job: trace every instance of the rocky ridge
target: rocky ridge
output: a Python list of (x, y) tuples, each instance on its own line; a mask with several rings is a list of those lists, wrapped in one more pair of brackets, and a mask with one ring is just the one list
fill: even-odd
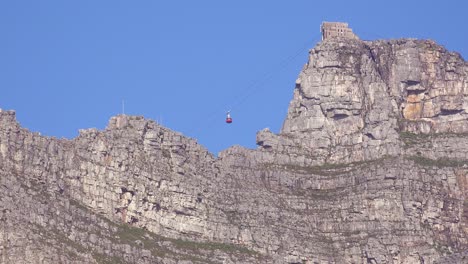
[(309, 52), (309, 61), (300, 73), (286, 119), (279, 134), (264, 130), (257, 134), (258, 149), (252, 150), (237, 146), (225, 150), (216, 158), (194, 140), (140, 117), (120, 115), (112, 118), (104, 132), (93, 129), (81, 130), (77, 138), (70, 140), (44, 137), (20, 127), (13, 111), (0, 111), (0, 207), (2, 215), (0, 243), (3, 263), (343, 263), (442, 263), (446, 260), (462, 262), (468, 248), (468, 65), (458, 53), (449, 52), (432, 41), (407, 39), (384, 41), (368, 41), (336, 39), (323, 41)]

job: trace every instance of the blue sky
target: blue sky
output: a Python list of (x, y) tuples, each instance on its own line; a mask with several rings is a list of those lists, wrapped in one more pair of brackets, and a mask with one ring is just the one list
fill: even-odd
[[(81, 128), (105, 128), (110, 117), (121, 112), (122, 99), (125, 99), (125, 113), (135, 115), (141, 115), (160, 122), (165, 126), (196, 139), (214, 153), (236, 144), (255, 149), (255, 132), (267, 127), (278, 133), (286, 114), (298, 73), (307, 59), (307, 52), (319, 39), (319, 26), (322, 21), (346, 21), (362, 39), (395, 38), (409, 37), (433, 39), (450, 50), (459, 52), (466, 60), (468, 55), (467, 2), (454, 0), (438, 1), (314, 1), (306, 0), (284, 1), (218, 1), (212, 0), (188, 1), (130, 1), (82, 0), (78, 1), (16, 0), (0, 2), (0, 108), (17, 110), (17, 120), (26, 128), (50, 136), (74, 138)], [(224, 124), (226, 110), (232, 110), (233, 125)]]

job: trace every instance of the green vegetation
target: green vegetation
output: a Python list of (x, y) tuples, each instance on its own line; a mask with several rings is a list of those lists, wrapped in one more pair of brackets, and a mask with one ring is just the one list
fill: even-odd
[(76, 207), (85, 211), (89, 210), (88, 209), (86, 206), (73, 199), (69, 199), (69, 201), (70, 205)]
[(248, 249), (234, 244), (221, 243), (213, 242), (200, 242), (187, 240), (177, 239), (169, 239), (175, 246), (186, 249), (191, 250), (197, 250), (202, 249), (211, 251), (218, 250), (229, 253), (232, 252), (237, 252), (242, 254), (253, 255), (258, 255), (258, 253), (254, 251)]
[(211, 263), (208, 259), (204, 258), (206, 254), (210, 255), (209, 252), (201, 252), (204, 251), (214, 251), (218, 250), (227, 253), (237, 253), (250, 256), (260, 256), (257, 252), (253, 251), (241, 246), (233, 244), (210, 242), (204, 242), (170, 238), (161, 236), (140, 228), (134, 227), (127, 224), (116, 224), (118, 227), (118, 231), (116, 234), (117, 242), (125, 243), (135, 246), (137, 245), (137, 241), (141, 242), (141, 246), (151, 252), (153, 256), (164, 257), (168, 255), (175, 256), (181, 259), (189, 260), (196, 263)]
[(120, 258), (113, 256), (112, 257), (95, 252), (93, 252), (92, 255), (94, 259), (97, 263), (102, 264), (125, 264), (126, 262)]
[(340, 200), (347, 190), (343, 187), (336, 187), (338, 188), (328, 189), (312, 189), (314, 190), (306, 189), (300, 189), (294, 192), (294, 195), (306, 197), (308, 197), (314, 200), (324, 200), (331, 201)]
[(114, 237), (110, 238), (114, 243), (120, 243), (129, 244), (133, 246), (139, 246), (138, 243), (140, 242), (144, 249), (151, 251), (152, 255), (160, 257), (164, 257), (168, 254), (174, 255), (174, 252), (159, 245), (159, 236), (153, 234), (143, 229), (131, 226), (125, 223), (123, 224), (118, 224), (113, 222), (109, 222), (116, 227), (117, 227), (117, 231)]
[(309, 174), (325, 176), (337, 176), (354, 171), (355, 170), (364, 166), (377, 165), (385, 161), (385, 160), (394, 159), (393, 157), (387, 156), (381, 157), (383, 158), (373, 160), (356, 162), (348, 163), (338, 163), (334, 164), (330, 163), (326, 163), (322, 165), (312, 166), (305, 167), (296, 165), (278, 165), (270, 163), (264, 165), (265, 170), (272, 170), (289, 171), (304, 174)]
[(132, 244), (137, 240), (145, 239), (145, 235), (146, 231), (142, 229), (130, 226), (131, 225), (125, 224), (120, 224), (122, 225), (118, 225), (119, 229), (116, 235), (124, 242), (126, 242)]
[(468, 165), (468, 161), (466, 160), (458, 160), (445, 158), (435, 159), (437, 160), (431, 159), (430, 159), (420, 156), (409, 156), (408, 159), (411, 160), (417, 164), (422, 166), (426, 166), (439, 167), (439, 168), (444, 167), (459, 167), (464, 165)]
[[(440, 133), (418, 134), (410, 132), (404, 131), (399, 133), (400, 137), (400, 139), (404, 142), (407, 147), (411, 146), (424, 144), (427, 143), (431, 143), (431, 140), (438, 138), (461, 137), (468, 137), (468, 133), (454, 133), (450, 132), (444, 133)], [(432, 144), (430, 144), (430, 147), (432, 147)]]
[[(175, 257), (182, 260), (189, 260), (195, 263), (211, 263), (209, 260), (214, 251), (221, 251), (229, 254), (234, 253), (257, 257), (261, 257), (258, 253), (238, 245), (225, 243), (195, 241), (180, 239), (170, 238), (155, 234), (147, 230), (129, 225), (125, 223), (117, 223), (110, 220), (101, 215), (95, 215), (101, 220), (113, 227), (109, 230), (117, 230), (115, 233), (111, 231), (111, 235), (105, 237), (116, 244), (128, 244), (134, 247), (141, 247), (150, 251), (152, 255), (163, 258), (168, 256)], [(124, 261), (115, 256), (112, 257), (95, 251), (91, 253), (96, 261), (103, 264), (114, 263), (126, 263)], [(82, 252), (86, 250), (79, 244), (70, 240), (66, 237), (63, 237), (62, 242), (70, 245)], [(91, 211), (90, 209), (75, 200), (70, 200), (70, 205), (85, 211)]]
[[(187, 240), (170, 238), (164, 237), (143, 229), (131, 226), (127, 224), (119, 225), (119, 230), (116, 235), (124, 242), (134, 244), (136, 240), (140, 240), (145, 244), (154, 244), (151, 246), (157, 246), (155, 242), (151, 243), (151, 240), (160, 241), (164, 241), (169, 242), (179, 249), (190, 250), (211, 250), (209, 251), (219, 250), (225, 252), (237, 252), (250, 255), (255, 255), (259, 253), (248, 249), (234, 244), (221, 243), (213, 242), (204, 242)], [(147, 249), (151, 249), (151, 247)]]
[(48, 242), (47, 239), (50, 238), (55, 240), (59, 242), (63, 245), (65, 245), (65, 249), (70, 257), (73, 259), (77, 257), (78, 256), (76, 252), (78, 252), (82, 253), (86, 252), (86, 248), (84, 247), (80, 244), (72, 240), (60, 231), (54, 228), (50, 229), (34, 223), (30, 224), (35, 228), (41, 233), (41, 237), (42, 243), (46, 243), (53, 247), (54, 245)]
[(435, 135), (433, 134), (418, 134), (410, 132), (400, 132), (399, 135), (400, 135), (400, 139), (404, 142), (406, 146), (410, 146), (425, 143), (430, 141), (431, 135)]

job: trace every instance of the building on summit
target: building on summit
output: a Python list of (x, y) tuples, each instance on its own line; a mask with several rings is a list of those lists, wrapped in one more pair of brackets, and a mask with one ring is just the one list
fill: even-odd
[(348, 27), (348, 23), (338, 22), (322, 22), (321, 29), (322, 36), (322, 40), (334, 38), (360, 39), (358, 37), (358, 36), (353, 33), (352, 29)]

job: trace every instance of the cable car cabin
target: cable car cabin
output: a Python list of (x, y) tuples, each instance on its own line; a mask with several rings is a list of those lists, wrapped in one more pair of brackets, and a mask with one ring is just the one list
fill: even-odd
[(226, 118), (226, 123), (230, 124), (231, 122), (232, 124), (232, 119), (230, 115), (230, 112), (228, 112)]

